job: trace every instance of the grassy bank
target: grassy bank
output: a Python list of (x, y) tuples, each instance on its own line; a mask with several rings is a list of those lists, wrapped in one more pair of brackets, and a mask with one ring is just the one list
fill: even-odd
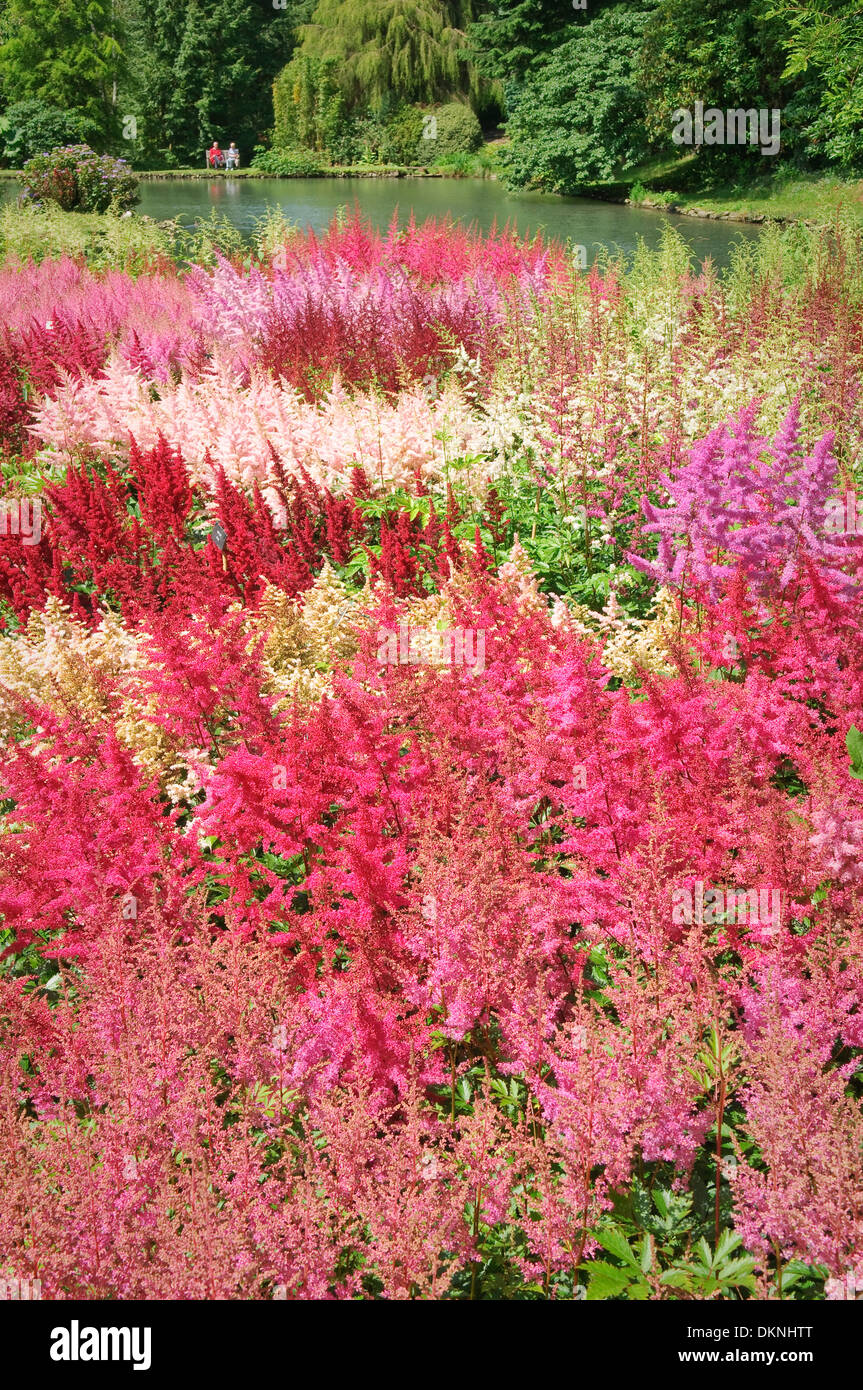
[[(284, 170), (265, 170), (249, 167), (230, 171), (199, 168), (185, 168), (166, 170), (144, 170), (136, 171), (140, 180), (153, 181), (239, 179), (245, 180), (315, 178), (391, 178), (498, 177), (492, 160), (481, 151), (475, 155), (454, 156), (449, 160), (425, 167), (392, 165), (355, 165), (309, 166), (292, 171)], [(0, 180), (13, 181), (21, 178), (21, 170), (0, 169)]]
[[(698, 178), (696, 156), (688, 155), (684, 159), (645, 166), (630, 173), (627, 199), (637, 206), (654, 207), (696, 216), (707, 216), (732, 220), (794, 222), (802, 221), (817, 225), (833, 222), (838, 216), (863, 226), (863, 181), (847, 182), (830, 175), (818, 175), (782, 170), (749, 180), (706, 181)], [(623, 185), (619, 183), (614, 186), (617, 194)], [(601, 196), (599, 185), (593, 195)]]
[[(845, 183), (835, 179), (801, 176), (773, 187), (768, 180), (760, 181), (744, 190), (732, 185), (713, 189), (705, 193), (681, 194), (669, 193), (659, 203), (691, 215), (703, 213), (735, 219), (754, 221), (770, 219), (785, 222), (804, 221), (819, 224), (833, 221), (838, 214), (863, 226), (863, 182)], [(646, 206), (657, 205), (657, 200), (649, 195), (640, 204)]]

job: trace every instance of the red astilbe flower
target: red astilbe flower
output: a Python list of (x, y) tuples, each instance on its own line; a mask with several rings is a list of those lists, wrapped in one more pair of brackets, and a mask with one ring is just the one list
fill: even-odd
[(179, 929), (184, 921), (182, 875), (198, 860), (196, 844), (176, 835), (174, 818), (166, 814), (155, 787), (147, 785), (128, 750), (120, 746), (111, 726), (87, 727), (74, 720), (54, 718), (48, 710), (23, 705), (23, 711), (39, 722), (39, 740), (20, 744), (6, 762), (2, 773), (3, 795), (14, 799), (17, 832), (1, 838), (0, 906), (18, 951), (42, 932), (61, 933), (63, 953), (86, 953), (103, 919), (129, 893), (135, 900), (135, 912), (157, 901)]

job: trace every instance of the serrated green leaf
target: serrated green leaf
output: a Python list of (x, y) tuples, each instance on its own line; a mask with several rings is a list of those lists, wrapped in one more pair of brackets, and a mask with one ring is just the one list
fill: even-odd
[(851, 762), (851, 775), (859, 780), (863, 780), (863, 733), (852, 725), (846, 735), (846, 746)]
[(722, 1261), (734, 1250), (741, 1244), (741, 1237), (733, 1231), (729, 1230), (724, 1230), (721, 1234), (712, 1263), (718, 1264)]
[(618, 1296), (630, 1286), (630, 1278), (626, 1271), (602, 1261), (591, 1262), (588, 1268), (590, 1275), (586, 1297), (588, 1301), (599, 1301)]
[(634, 1269), (639, 1270), (639, 1263), (635, 1253), (624, 1235), (619, 1230), (609, 1229), (596, 1233), (596, 1239), (603, 1249)]

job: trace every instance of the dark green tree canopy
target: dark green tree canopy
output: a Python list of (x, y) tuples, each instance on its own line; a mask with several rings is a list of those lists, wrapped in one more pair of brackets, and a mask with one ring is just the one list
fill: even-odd
[(5, 105), (36, 98), (50, 107), (83, 116), (104, 143), (118, 136), (116, 105), (118, 84), (125, 72), (121, 14), (109, 0), (7, 0), (3, 17), (3, 42), (0, 46), (0, 77)]
[(308, 6), (289, 5), (279, 10), (263, 0), (130, 0), (129, 41), (133, 78), (122, 99), (137, 122), (140, 144), (135, 152), (138, 163), (199, 164), (211, 140), (236, 141), (248, 160), (256, 143), (263, 142), (272, 123), (271, 83), (292, 51), (294, 25), (308, 14)]
[(511, 143), (504, 161), (513, 183), (573, 194), (584, 184), (612, 177), (619, 166), (633, 164), (648, 150), (643, 118), (644, 101), (637, 75), (645, 29), (653, 5), (647, 0), (642, 4), (609, 6), (589, 22), (571, 26), (569, 36), (548, 55), (534, 59), (524, 80), (510, 96), (511, 115), (507, 128)]

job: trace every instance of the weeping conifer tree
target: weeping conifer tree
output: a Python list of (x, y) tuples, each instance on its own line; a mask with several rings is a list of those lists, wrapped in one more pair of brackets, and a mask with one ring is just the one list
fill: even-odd
[(277, 142), (292, 134), (296, 138), (297, 114), (315, 102), (310, 85), (317, 85), (323, 73), (335, 79), (345, 115), (366, 110), (377, 110), (403, 102), (426, 104), (457, 96), (468, 97), (475, 106), (482, 104), (484, 85), (472, 64), (463, 55), (467, 45), (465, 31), (472, 18), (472, 0), (320, 0), (308, 24), (301, 26), (299, 48), (274, 85)]

